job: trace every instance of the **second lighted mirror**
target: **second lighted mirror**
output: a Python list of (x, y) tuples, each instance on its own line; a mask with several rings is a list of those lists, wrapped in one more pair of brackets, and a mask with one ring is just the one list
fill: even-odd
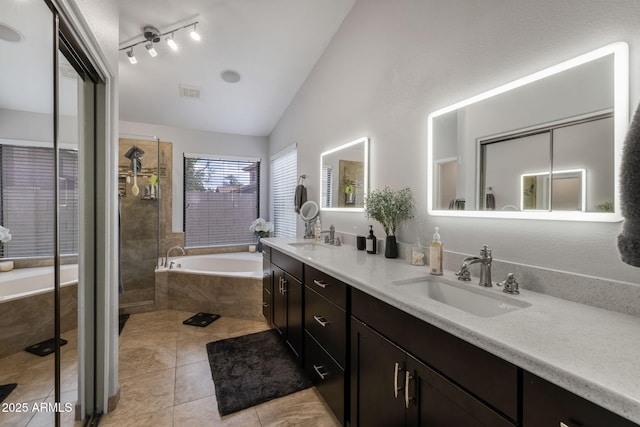
[(618, 183), (620, 151), (628, 123), (628, 46), (624, 43), (615, 43), (431, 113), (428, 118), (429, 183), (428, 202), (429, 213), (433, 215), (600, 221), (620, 221)]
[(346, 211), (364, 211), (364, 199), (368, 186), (368, 138), (364, 137), (358, 139), (321, 153), (321, 180), (320, 185), (321, 191), (320, 206), (323, 210)]

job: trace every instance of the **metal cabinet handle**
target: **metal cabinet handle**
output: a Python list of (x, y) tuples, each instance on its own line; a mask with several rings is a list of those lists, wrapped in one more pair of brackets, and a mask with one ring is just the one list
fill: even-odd
[(269, 304), (265, 302), (263, 302), (263, 307), (265, 308), (269, 307)]
[(398, 396), (398, 391), (402, 389), (398, 387), (398, 377), (400, 369), (400, 364), (396, 362), (395, 364), (394, 375), (394, 395), (396, 399)]
[(315, 284), (320, 287), (324, 289), (324, 287), (325, 289), (328, 285), (329, 284), (321, 280), (314, 279), (313, 282)]
[(323, 317), (314, 315), (314, 319), (323, 327), (327, 327), (325, 326), (330, 323), (330, 322)]
[(282, 292), (283, 296), (287, 291), (287, 287), (288, 281), (284, 278), (283, 277)]
[(320, 377), (323, 381), (325, 377), (329, 375), (329, 373), (327, 372), (323, 373), (319, 370), (325, 368), (321, 365), (315, 365), (314, 363), (313, 367), (316, 372)]
[(409, 396), (409, 381), (413, 378), (410, 374), (409, 370), (405, 371), (405, 406), (408, 410), (410, 403), (410, 401), (414, 399)]

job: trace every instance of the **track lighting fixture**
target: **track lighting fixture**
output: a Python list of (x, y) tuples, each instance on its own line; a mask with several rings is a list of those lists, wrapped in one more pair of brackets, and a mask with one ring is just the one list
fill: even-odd
[[(167, 36), (165, 39), (167, 44), (171, 50), (178, 51), (178, 44), (175, 40), (175, 34), (181, 30), (191, 28), (190, 34), (191, 38), (198, 41), (202, 39), (200, 35), (195, 29), (199, 21), (193, 21), (193, 17), (188, 21), (182, 21), (168, 28), (166, 32), (161, 32), (155, 27), (148, 25), (143, 27), (141, 36), (137, 36), (138, 41), (121, 47), (120, 50), (125, 51), (128, 59), (131, 64), (136, 64), (138, 61), (134, 54), (134, 47), (142, 44), (145, 48), (151, 57), (155, 57), (159, 54), (154, 45), (161, 41), (162, 37)], [(145, 38), (140, 41), (140, 37)]]

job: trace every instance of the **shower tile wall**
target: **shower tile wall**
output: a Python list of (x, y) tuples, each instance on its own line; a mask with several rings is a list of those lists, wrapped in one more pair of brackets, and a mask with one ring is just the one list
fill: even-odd
[[(160, 309), (155, 302), (156, 286), (154, 274), (158, 256), (164, 256), (169, 248), (176, 245), (184, 246), (184, 233), (172, 233), (172, 143), (127, 139), (120, 139), (119, 150), (119, 191), (121, 196), (121, 269), (124, 285), (124, 294), (120, 296), (120, 305), (124, 312), (130, 313)], [(141, 159), (143, 168), (137, 182), (141, 192), (135, 197), (131, 192), (133, 179), (130, 160), (124, 155), (134, 144), (145, 152)], [(151, 174), (158, 175), (159, 189), (157, 199), (144, 199), (144, 187), (148, 185)], [(159, 252), (156, 251), (159, 239)], [(130, 182), (125, 182), (128, 175)]]

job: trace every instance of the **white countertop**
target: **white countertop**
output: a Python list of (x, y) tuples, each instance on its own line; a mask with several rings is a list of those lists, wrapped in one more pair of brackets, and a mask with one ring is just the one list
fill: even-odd
[[(323, 271), (360, 290), (454, 335), (636, 423), (640, 424), (640, 318), (597, 308), (521, 289), (520, 295), (507, 295), (498, 288), (480, 288), (477, 277), (470, 282), (457, 282), (474, 290), (530, 303), (529, 307), (491, 317), (479, 317), (426, 297), (419, 297), (391, 282), (429, 276), (427, 266), (413, 266), (401, 259), (387, 259), (381, 254), (372, 255), (348, 245), (308, 248), (292, 246), (288, 243), (311, 241), (291, 238), (269, 238), (262, 240), (265, 244)], [(456, 280), (453, 272), (445, 270), (444, 280)]]

